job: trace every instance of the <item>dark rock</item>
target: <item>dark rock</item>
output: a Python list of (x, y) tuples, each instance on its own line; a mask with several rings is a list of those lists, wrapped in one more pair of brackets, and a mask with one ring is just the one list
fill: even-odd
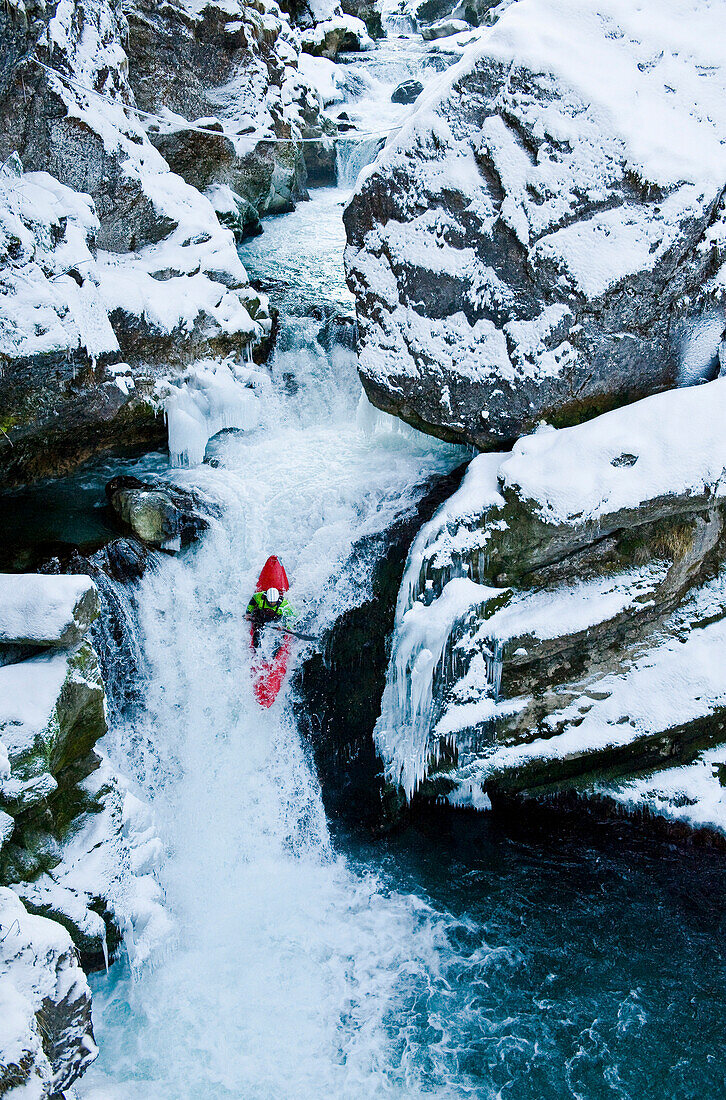
[(296, 675), (293, 687), (301, 702), (300, 711), (315, 760), (327, 813), (337, 818), (378, 830), (390, 828), (403, 813), (403, 802), (397, 791), (384, 783), (382, 762), (377, 757), (372, 734), (380, 709), (380, 700), (384, 685), (396, 600), (410, 543), (420, 525), (428, 520), (441, 502), (459, 485), (461, 470), (435, 480), (412, 512), (402, 517), (388, 532), (358, 544), (351, 553), (357, 564), (365, 562), (372, 579), (372, 597), (362, 605), (343, 614), (324, 640), (322, 651), (310, 656)]
[[(299, 133), (310, 138), (322, 134), (318, 100), (301, 78), (293, 88), (289, 79), (285, 92), (294, 94), (294, 101), (283, 110), (280, 106), (281, 87), (288, 78), (289, 30), (260, 4), (253, 3), (242, 9), (243, 18), (234, 22), (225, 8), (212, 2), (194, 17), (181, 6), (159, 5), (150, 0), (135, 0), (125, 8), (129, 24), (130, 79), (138, 105), (155, 114), (167, 108), (195, 122), (195, 129), (150, 133), (150, 138), (176, 173), (201, 191), (216, 183), (228, 186), (260, 216), (292, 209), (296, 201), (306, 196), (306, 152), (291, 126), (294, 116)], [(280, 141), (261, 141), (247, 154), (237, 154), (233, 141), (222, 134), (223, 125), (216, 116), (220, 109), (220, 89), (232, 85), (254, 89), (249, 102), (250, 114), (259, 116), (258, 126), (266, 122)], [(236, 106), (231, 115), (233, 122), (240, 116)], [(254, 227), (254, 220), (245, 218), (246, 225)], [(201, 131), (218, 130), (219, 136)]]
[(417, 80), (407, 80), (398, 85), (391, 96), (391, 101), (395, 103), (404, 104), (413, 104), (423, 90), (423, 86), (421, 82)]

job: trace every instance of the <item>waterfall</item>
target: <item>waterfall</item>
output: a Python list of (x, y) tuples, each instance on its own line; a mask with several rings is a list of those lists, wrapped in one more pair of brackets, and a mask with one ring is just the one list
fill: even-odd
[[(95, 1023), (103, 1058), (80, 1083), (80, 1096), (97, 1100), (116, 1087), (122, 1096), (192, 1098), (372, 1096), (400, 1081), (401, 1095), (408, 1095), (409, 1071), (399, 1066), (397, 1013), (426, 986), (437, 967), (433, 916), (358, 874), (334, 853), (314, 772), (286, 690), (270, 711), (261, 710), (252, 692), (250, 636), (243, 615), (260, 567), (270, 553), (280, 554), (291, 580), (290, 598), (303, 628), (316, 634), (369, 594), (366, 572), (347, 567), (352, 547), (363, 537), (384, 531), (421, 497), (428, 477), (457, 463), (458, 451), (418, 433), (363, 429), (356, 420), (360, 393), (348, 325), (336, 303), (311, 306), (307, 297), (287, 296), (268, 386), (256, 389), (260, 426), (215, 437), (207, 446), (208, 465), (172, 472), (176, 481), (215, 503), (204, 536), (178, 556), (160, 555), (131, 590), (109, 588), (127, 625), (136, 696), (123, 698), (121, 669), (111, 671), (113, 699), (107, 751), (155, 811), (156, 827), (167, 851), (158, 876), (176, 929), (175, 937), (133, 980), (121, 961), (95, 983)], [(251, 243), (245, 261), (251, 270), (265, 262), (274, 268), (316, 254), (326, 213), (340, 217), (338, 192), (322, 194), (269, 226), (264, 254)]]
[(336, 174), (339, 185), (348, 188), (353, 188), (362, 170), (373, 161), (384, 144), (386, 135), (360, 138), (354, 135), (349, 138), (341, 137), (336, 141)]

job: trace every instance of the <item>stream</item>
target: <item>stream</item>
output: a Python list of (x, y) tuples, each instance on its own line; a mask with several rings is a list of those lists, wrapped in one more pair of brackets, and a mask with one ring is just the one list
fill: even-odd
[[(468, 454), (399, 425), (362, 399), (350, 337), (351, 300), (342, 275), (342, 209), (362, 154), (353, 143), (341, 150), (340, 188), (319, 189), (292, 213), (266, 221), (264, 234), (240, 248), (251, 278), (265, 286), (280, 314), (280, 332), (257, 430), (219, 435), (208, 445), (206, 465), (174, 474), (217, 505), (218, 514), (200, 542), (177, 557), (166, 557), (138, 583), (136, 642), (144, 672), (133, 707), (114, 708), (105, 751), (153, 808), (165, 855), (157, 874), (176, 930), (139, 968), (127, 957), (92, 979), (99, 1058), (75, 1088), (82, 1100), (292, 1100), (381, 1097), (510, 1097), (514, 1100), (713, 1098), (723, 1095), (725, 857), (718, 852), (673, 849), (620, 830), (503, 829), (485, 815), (431, 816), (379, 842), (329, 825), (293, 698), (284, 696), (263, 712), (252, 695), (245, 606), (267, 554), (279, 553), (292, 580), (290, 598), (306, 629), (317, 634), (367, 597), (366, 573), (350, 556), (362, 538), (384, 531), (418, 502), (432, 478), (458, 466)], [(352, 113), (370, 120), (398, 81), (422, 67), (421, 41), (400, 45), (401, 65), (382, 80), (380, 55), (351, 61)]]

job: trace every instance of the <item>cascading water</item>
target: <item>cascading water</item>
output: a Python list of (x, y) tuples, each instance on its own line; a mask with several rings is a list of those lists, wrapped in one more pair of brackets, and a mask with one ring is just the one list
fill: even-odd
[[(152, 803), (168, 853), (160, 878), (178, 930), (178, 942), (133, 979), (119, 966), (110, 986), (96, 990), (97, 1019), (104, 1050), (103, 1063), (85, 1078), (82, 1096), (106, 1095), (112, 1081), (122, 1095), (178, 1097), (376, 1095), (383, 1086), (406, 1093), (415, 1069), (394, 1066), (398, 1029), (394, 1014), (436, 970), (436, 925), (422, 904), (384, 895), (372, 879), (356, 876), (332, 851), (319, 792), (289, 704), (262, 711), (251, 692), (249, 635), (242, 616), (260, 566), (271, 551), (281, 555), (292, 579), (291, 600), (306, 624), (319, 630), (366, 593), (346, 575), (346, 560), (354, 541), (385, 528), (422, 493), (427, 477), (461, 459), (457, 451), (410, 432), (388, 431), (384, 416), (359, 424), (359, 393), (352, 351), (334, 337), (347, 292), (331, 279), (329, 308), (310, 317), (305, 300), (286, 300), (287, 316), (271, 370), (274, 386), (259, 396), (262, 424), (253, 432), (219, 437), (212, 445), (212, 464), (177, 476), (222, 507), (199, 546), (179, 558), (163, 558), (141, 583), (135, 599), (147, 681), (143, 701), (116, 722), (109, 737), (111, 753)], [(301, 247), (301, 234), (308, 234), (310, 252), (318, 242), (321, 211), (339, 212), (340, 193), (323, 192), (267, 233), (269, 256)]]

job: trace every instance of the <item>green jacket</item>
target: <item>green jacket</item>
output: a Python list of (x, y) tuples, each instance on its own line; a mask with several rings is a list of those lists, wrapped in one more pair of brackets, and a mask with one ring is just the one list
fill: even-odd
[(257, 611), (274, 614), (288, 623), (294, 619), (294, 611), (288, 600), (284, 597), (279, 605), (275, 606), (268, 603), (264, 592), (259, 592), (254, 594), (247, 607), (247, 614), (250, 615)]

